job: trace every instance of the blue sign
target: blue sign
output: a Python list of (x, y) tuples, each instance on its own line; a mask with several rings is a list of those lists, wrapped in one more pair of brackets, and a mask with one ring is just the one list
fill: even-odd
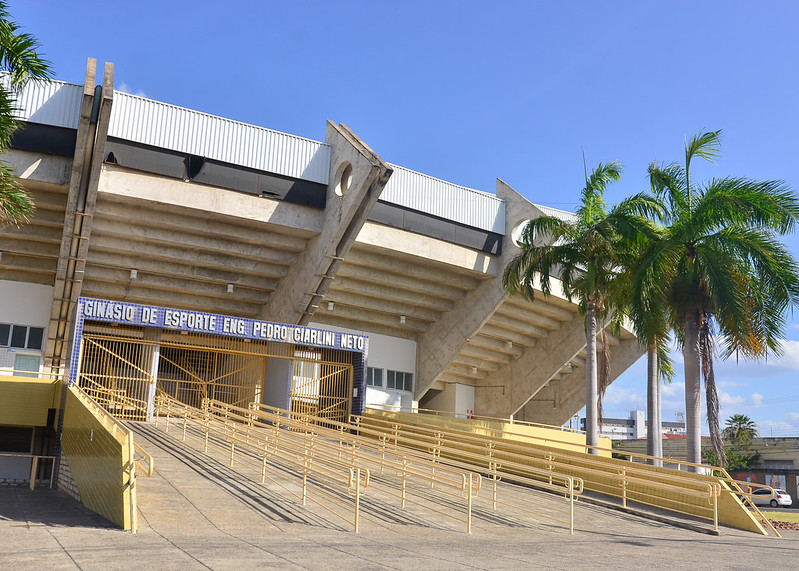
[(338, 349), (366, 353), (368, 346), (368, 336), (234, 317), (193, 311), (87, 298), (79, 298), (77, 321), (79, 325), (85, 320), (153, 327), (163, 329), (221, 335), (256, 340), (262, 340)]

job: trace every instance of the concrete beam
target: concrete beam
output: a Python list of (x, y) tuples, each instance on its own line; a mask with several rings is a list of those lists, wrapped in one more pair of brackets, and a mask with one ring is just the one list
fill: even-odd
[[(585, 406), (585, 369), (581, 366), (573, 368), (571, 374), (562, 374), (560, 381), (550, 383), (540, 391), (513, 416), (518, 419), (548, 424), (561, 425), (567, 421)], [(611, 360), (611, 383), (638, 360), (643, 354), (635, 338), (622, 337), (612, 351)]]
[(477, 334), (507, 297), (501, 279), (502, 268), (520, 251), (511, 238), (512, 230), (520, 223), (535, 217), (538, 213), (531, 203), (502, 181), (497, 180), (497, 196), (506, 202), (506, 226), (502, 246), (502, 255), (488, 265), (494, 268), (493, 276), (483, 281), (468, 293), (453, 309), (436, 322), (419, 338), (417, 346), (417, 380), (415, 397), (418, 401), (439, 378), (470, 338)]
[(94, 222), (94, 231), (106, 237), (115, 238), (122, 241), (140, 242), (157, 246), (163, 245), (167, 249), (184, 249), (190, 252), (204, 251), (228, 258), (238, 257), (250, 259), (254, 261), (266, 261), (281, 265), (288, 266), (296, 262), (298, 256), (295, 252), (266, 248), (262, 245), (243, 243), (232, 240), (192, 234), (181, 232), (180, 228), (168, 229), (149, 226), (144, 220), (139, 223), (123, 225), (103, 219), (99, 219)]
[(328, 303), (334, 303), (334, 311), (341, 306), (359, 307), (370, 310), (387, 313), (392, 316), (403, 315), (424, 321), (432, 322), (440, 318), (441, 310), (433, 310), (408, 302), (394, 302), (381, 297), (365, 295), (361, 293), (353, 293), (337, 290), (333, 292), (331, 288), (320, 305), (323, 311), (327, 311)]
[(216, 296), (195, 295), (187, 296), (184, 291), (165, 291), (158, 288), (153, 288), (127, 281), (123, 282), (109, 282), (93, 280), (84, 284), (82, 291), (85, 296), (109, 299), (118, 299), (133, 303), (171, 307), (196, 311), (201, 311), (252, 318), (256, 318), (262, 304), (247, 303), (233, 299)]
[[(496, 276), (502, 271), (497, 257), (480, 251), (447, 242), (434, 238), (371, 222), (366, 222), (357, 238), (357, 243), (372, 246), (383, 249), (387, 252), (395, 254), (397, 244), (402, 244), (402, 253), (418, 258), (418, 264), (429, 265), (440, 268), (442, 264), (449, 266), (454, 270), (462, 270), (464, 275), (474, 272)], [(408, 263), (405, 258), (402, 262), (412, 273), (414, 264)], [(365, 256), (359, 247), (357, 258)]]
[(73, 162), (71, 158), (41, 153), (12, 149), (3, 155), (3, 163), (12, 168), (22, 184), (27, 188), (34, 186), (43, 186), (67, 188), (70, 183)]
[(559, 329), (538, 342), (534, 348), (528, 350), (518, 359), (512, 362), (502, 369), (488, 376), (485, 381), (486, 385), (506, 387), (501, 393), (495, 389), (477, 389), (475, 393), (475, 411), (482, 415), (506, 417), (513, 414), (523, 406), (567, 363), (585, 347), (584, 319), (576, 314), (571, 322), (565, 324)]
[[(271, 248), (298, 253), (304, 250), (308, 239), (314, 235), (310, 231), (303, 235), (296, 235), (296, 230), (260, 222), (224, 217), (218, 213), (192, 211), (188, 209), (168, 208), (162, 203), (154, 204), (132, 199), (121, 202), (110, 202), (101, 195), (96, 211), (102, 219), (126, 225), (139, 223), (145, 218), (148, 226), (152, 228), (173, 229), (178, 225), (183, 233), (199, 235), (213, 239), (222, 238), (242, 243), (258, 245), (262, 247), (266, 243)], [(256, 205), (266, 203), (266, 199), (258, 199)]]
[(384, 271), (380, 268), (370, 268), (352, 265), (348, 263), (343, 266), (335, 278), (337, 284), (355, 280), (362, 282), (367, 282), (387, 290), (403, 290), (413, 292), (418, 296), (427, 296), (448, 300), (461, 299), (466, 292), (455, 284), (444, 282), (434, 279), (409, 278), (401, 275)]
[(116, 248), (110, 248), (106, 241), (100, 246), (93, 242), (90, 264), (94, 266), (131, 270), (135, 269), (140, 273), (150, 273), (168, 276), (173, 275), (206, 279), (242, 286), (273, 290), (277, 283), (287, 272), (287, 267), (230, 257), (215, 257), (218, 263), (210, 265), (206, 259), (191, 258), (186, 256), (165, 258), (154, 254), (152, 250), (144, 248), (141, 254), (131, 248), (124, 250), (119, 243)]
[(321, 233), (312, 240), (276, 291), (262, 317), (285, 323), (308, 324), (314, 312), (314, 307), (327, 290), (379, 197), (393, 170), (345, 125), (336, 125), (328, 121), (326, 131), (326, 143), (331, 146), (330, 173)]
[(104, 164), (100, 190), (101, 194), (114, 195), (107, 202), (145, 202), (155, 205), (162, 204), (169, 208), (178, 208), (184, 211), (211, 212), (224, 216), (262, 223), (272, 224), (287, 229), (303, 229), (302, 234), (308, 236), (317, 234), (322, 228), (322, 213), (317, 209), (309, 207), (232, 191), (221, 191), (217, 188), (137, 171), (133, 171), (111, 164)]

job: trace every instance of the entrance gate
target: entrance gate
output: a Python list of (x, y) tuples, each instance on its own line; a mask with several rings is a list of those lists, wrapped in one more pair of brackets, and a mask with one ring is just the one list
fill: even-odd
[[(358, 403), (353, 404), (353, 396), (363, 391), (355, 374), (363, 371), (363, 353), (343, 349), (253, 338), (246, 336), (209, 335), (190, 331), (87, 320), (81, 324), (81, 334), (75, 338), (79, 345), (71, 379), (112, 414), (121, 419), (146, 420), (152, 417), (152, 402), (156, 393), (161, 392), (194, 407), (201, 407), (204, 399), (213, 399), (244, 408), (253, 401), (346, 423), (351, 413), (358, 412)], [(296, 334), (294, 338), (301, 339), (310, 337)], [(324, 339), (320, 334), (310, 338)]]

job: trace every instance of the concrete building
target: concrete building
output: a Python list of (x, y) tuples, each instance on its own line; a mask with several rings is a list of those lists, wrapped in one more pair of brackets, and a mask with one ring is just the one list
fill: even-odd
[[(576, 306), (557, 294), (531, 302), (507, 296), (501, 285), (501, 271), (518, 250), (512, 238), (516, 228), (542, 213), (568, 215), (530, 202), (500, 179), (494, 192), (471, 190), (386, 162), (344, 124), (327, 123), (322, 141), (309, 140), (115, 91), (111, 63), (98, 81), (95, 60), (89, 60), (84, 86), (58, 82), (31, 84), (19, 97), (19, 118), (25, 123), (5, 159), (32, 194), (38, 210), (32, 223), (20, 229), (0, 228), (0, 369), (66, 371), (80, 354), (74, 346), (76, 311), (81, 298), (218, 315), (369, 337), (365, 369), (354, 385), (367, 403), (401, 405), (562, 424), (585, 405), (585, 328)], [(642, 354), (632, 334), (627, 330), (612, 338), (614, 379)]]
[[(613, 440), (626, 440), (645, 439), (647, 435), (647, 425), (645, 415), (645, 411), (639, 410), (635, 410), (630, 413), (629, 419), (606, 418), (602, 418), (599, 427), (599, 434)], [(668, 438), (686, 434), (685, 422), (667, 422), (663, 421), (661, 425), (663, 436)], [(581, 418), (580, 423), (580, 429), (584, 431), (585, 425), (585, 418)]]

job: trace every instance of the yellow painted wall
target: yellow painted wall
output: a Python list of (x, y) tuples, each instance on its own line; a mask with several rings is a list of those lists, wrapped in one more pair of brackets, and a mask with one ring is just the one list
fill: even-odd
[(46, 426), (48, 410), (52, 408), (58, 409), (61, 385), (59, 381), (2, 375), (0, 379), (0, 424), (20, 426)]
[(91, 509), (124, 529), (131, 529), (130, 491), (126, 467), (133, 459), (130, 433), (119, 429), (117, 425), (102, 418), (102, 414), (96, 416), (74, 388), (68, 389), (64, 416), (62, 448), (70, 467), (74, 481), (79, 491), (82, 503)]
[[(551, 428), (493, 420), (479, 419), (470, 420), (447, 416), (398, 412), (375, 409), (370, 409), (368, 413), (389, 418), (396, 417), (411, 422), (423, 422), (427, 425), (460, 430), (469, 430), (476, 434), (508, 439), (513, 441), (526, 442), (539, 446), (549, 446), (566, 450), (585, 452), (585, 433), (562, 430), (558, 427)], [(602, 456), (610, 457), (612, 441), (605, 437), (600, 437), (598, 443)]]

